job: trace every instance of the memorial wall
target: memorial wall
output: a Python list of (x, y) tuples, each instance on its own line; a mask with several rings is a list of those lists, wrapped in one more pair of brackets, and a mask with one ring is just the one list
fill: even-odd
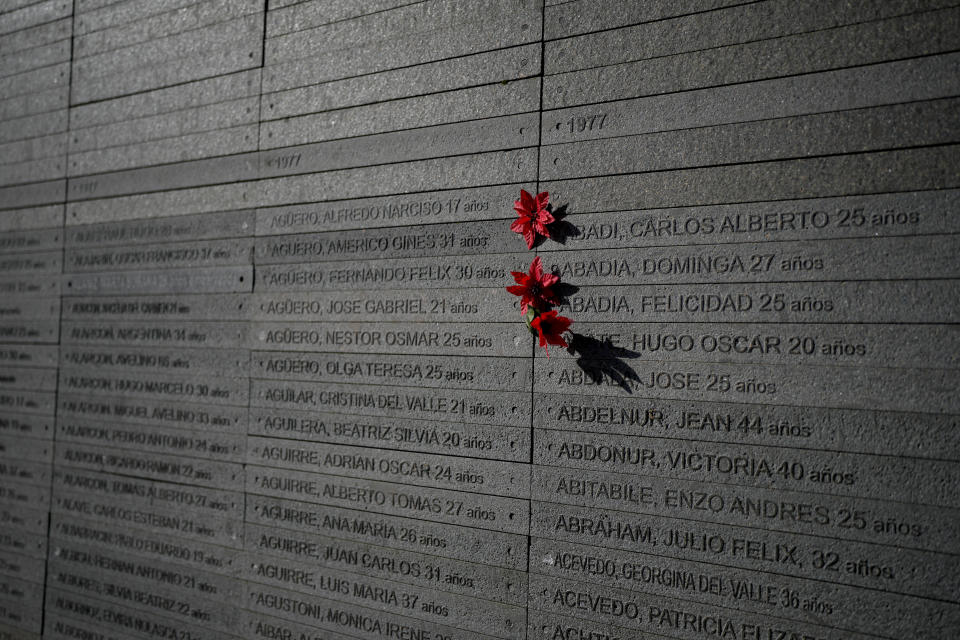
[[(960, 421), (960, 1), (940, 0), (1, 0), (0, 5), (0, 640), (376, 640), (952, 640), (960, 636)], [(525, 315), (511, 292), (538, 257), (545, 273)], [(528, 322), (544, 330), (554, 311), (574, 324), (542, 349)], [(547, 223), (527, 240), (515, 230), (527, 213)]]

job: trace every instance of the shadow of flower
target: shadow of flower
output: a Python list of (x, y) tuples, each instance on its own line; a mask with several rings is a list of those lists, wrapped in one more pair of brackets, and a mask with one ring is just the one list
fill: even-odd
[(638, 353), (612, 344), (609, 339), (602, 340), (571, 331), (572, 336), (567, 352), (577, 356), (577, 364), (594, 383), (599, 384), (608, 379), (629, 393), (633, 393), (629, 381), (639, 381), (639, 376), (635, 371), (625, 360), (639, 357)]

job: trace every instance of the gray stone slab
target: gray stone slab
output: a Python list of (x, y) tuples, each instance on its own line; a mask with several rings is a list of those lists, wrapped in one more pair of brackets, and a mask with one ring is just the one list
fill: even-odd
[(131, 47), (124, 47), (74, 59), (73, 68), (74, 98), (79, 102), (89, 101), (92, 97), (84, 97), (84, 85), (96, 83), (99, 79), (114, 75), (124, 83), (130, 80), (129, 74), (156, 66), (161, 66), (178, 59), (183, 59), (207, 50), (249, 47), (254, 36), (262, 34), (262, 15), (244, 15), (198, 29), (156, 38), (144, 44), (131, 45), (136, 48), (136, 55), (131, 55)]
[(249, 291), (252, 284), (252, 267), (213, 267), (201, 269), (168, 269), (152, 271), (103, 272), (97, 273), (64, 275), (64, 292), (68, 295), (107, 295), (119, 293), (132, 294), (138, 293), (153, 294), (173, 293), (184, 290), (199, 293), (205, 292), (214, 293)]
[(38, 536), (29, 530), (13, 526), (8, 521), (0, 535), (0, 550), (25, 558), (45, 560), (47, 552), (47, 536)]
[(0, 415), (0, 434), (7, 436), (40, 438), (48, 440), (52, 438), (54, 420), (53, 416), (41, 416), (26, 414), (21, 414), (9, 411), (3, 411)]
[(84, 105), (71, 106), (71, 123), (73, 128), (82, 129), (160, 115), (180, 110), (197, 109), (207, 105), (259, 95), (260, 69), (253, 69), (200, 80)]
[(281, 320), (382, 322), (393, 321), (461, 322), (468, 321), (499, 322), (513, 322), (519, 312), (514, 300), (500, 296), (498, 288), (429, 291), (419, 290), (403, 290), (368, 292), (312, 292), (269, 294), (252, 294), (249, 305), (249, 317), (254, 320), (273, 321)]
[[(518, 498), (527, 497), (529, 481), (527, 467), (507, 462), (379, 449), (294, 441), (277, 438), (251, 437), (248, 441), (247, 464), (332, 474), (353, 478), (360, 478), (387, 483), (405, 484)], [(517, 513), (515, 518), (498, 518), (504, 527), (516, 527), (522, 516)], [(261, 483), (259, 489), (270, 488), (267, 483)], [(396, 485), (392, 490), (398, 492), (405, 490)], [(470, 517), (465, 510), (462, 514), (448, 514)]]
[(248, 629), (255, 629), (259, 620), (257, 614), (273, 614), (286, 620), (318, 626), (322, 629), (348, 632), (365, 629), (394, 629), (399, 633), (413, 637), (440, 637), (467, 640), (482, 640), (496, 637), (417, 619), (343, 602), (270, 587), (251, 585), (244, 602), (249, 612)]
[(150, 295), (83, 297), (73, 298), (65, 301), (63, 305), (63, 319), (113, 321), (136, 320), (148, 320), (153, 321), (164, 320), (190, 321), (219, 319), (238, 316), (244, 308), (245, 296), (241, 294), (216, 294), (202, 295), (186, 293), (162, 296)]
[[(232, 240), (182, 241), (170, 243), (83, 249), (69, 248), (64, 252), (65, 272), (72, 273), (111, 271), (126, 269), (166, 269), (191, 267), (200, 268), (250, 264), (252, 255), (251, 243), (242, 239)], [(0, 258), (0, 271), (3, 267), (4, 259)]]
[(56, 367), (58, 360), (58, 347), (51, 345), (20, 345), (12, 344), (0, 346), (0, 361), (5, 367), (18, 367), (22, 366), (39, 367)]
[(182, 139), (184, 146), (190, 146), (190, 135), (232, 128), (256, 121), (260, 98), (256, 96), (226, 100), (177, 111), (145, 116), (83, 128), (71, 128), (69, 151), (72, 155), (87, 151), (112, 149), (114, 153), (119, 154), (118, 148), (125, 148), (149, 142), (156, 145), (169, 138)]
[(53, 21), (70, 14), (72, 7), (71, 3), (66, 0), (48, 0), (44, 2), (40, 2), (18, 8), (0, 15), (0, 33), (8, 33), (27, 28), (35, 25)]
[[(710, 2), (711, 7), (695, 7), (671, 6), (677, 17), (661, 15), (659, 20), (643, 20), (641, 24), (577, 37), (561, 39), (546, 45), (546, 73), (550, 74), (679, 54), (838, 28), (950, 6), (950, 0), (916, 0), (892, 3), (874, 0), (852, 4), (839, 4), (823, 0), (776, 0), (757, 6), (748, 3)], [(631, 9), (631, 13), (661, 9), (656, 3), (653, 7)], [(583, 2), (578, 6), (566, 7), (566, 11), (584, 11)], [(610, 9), (594, 7), (594, 14), (603, 14)], [(702, 9), (716, 8), (710, 12)]]
[[(101, 319), (89, 321), (63, 321), (63, 344), (109, 345), (124, 345), (128, 348), (157, 347), (201, 347), (214, 348), (221, 347), (234, 348), (243, 347), (247, 341), (245, 326), (239, 322), (214, 323), (210, 322), (118, 322)], [(222, 363), (231, 369), (235, 367), (236, 360), (229, 360)]]
[[(189, 241), (199, 239), (249, 235), (252, 231), (252, 211), (156, 219), (132, 223), (91, 225), (68, 228), (66, 234), (67, 256), (89, 256), (92, 250), (84, 248), (91, 246), (101, 247), (117, 245), (127, 245), (122, 249), (110, 251), (99, 249), (107, 255), (116, 256), (118, 252), (135, 245), (148, 244), (140, 251), (148, 251), (153, 247), (162, 246), (179, 247), (184, 246), (222, 248), (214, 253), (222, 254), (225, 248), (232, 254), (239, 254), (243, 246), (242, 241), (226, 242), (222, 240), (218, 243), (213, 241), (202, 243)], [(113, 260), (115, 264), (126, 266), (126, 262)], [(148, 245), (160, 242), (177, 244), (158, 245)]]
[[(651, 628), (666, 633), (684, 632), (685, 619), (705, 621), (719, 629), (727, 629), (756, 634), (763, 633), (815, 637), (831, 640), (866, 640), (878, 637), (861, 633), (803, 622), (782, 620), (771, 621), (768, 616), (739, 611), (659, 596), (636, 594), (612, 588), (575, 582), (565, 579), (538, 576), (531, 579), (531, 607), (555, 614), (578, 614), (602, 626), (620, 624), (636, 631), (643, 627), (645, 633)], [(588, 609), (577, 605), (581, 601), (591, 601), (617, 603), (607, 609)]]
[(550, 146), (541, 150), (541, 178), (550, 180), (584, 176), (666, 170), (687, 167), (743, 163), (944, 144), (956, 141), (960, 120), (956, 115), (960, 100), (944, 99), (929, 102), (859, 109), (847, 111), (726, 125)]
[(400, 517), (370, 514), (355, 510), (260, 496), (250, 495), (247, 499), (245, 522), (310, 534), (316, 534), (429, 554), (445, 558), (472, 561), (479, 560), (488, 565), (521, 570), (526, 566), (526, 536), (498, 532)]
[(283, 234), (404, 226), (419, 223), (432, 223), (488, 220), (509, 215), (521, 187), (516, 185), (474, 188), (332, 202), (261, 209), (257, 211), (256, 236)]
[(243, 528), (236, 515), (238, 498), (240, 513), (244, 509), (238, 493), (121, 477), (80, 470), (56, 470), (54, 477), (53, 517), (81, 517), (99, 523), (122, 524), (132, 533), (138, 528), (146, 528), (157, 533), (176, 534), (183, 538), (210, 542), (229, 547), (238, 547)]
[[(680, 91), (872, 64), (905, 58), (951, 52), (957, 48), (957, 22), (960, 18), (955, 8), (936, 12), (928, 12), (907, 16), (722, 47), (550, 76), (544, 79), (544, 108), (555, 108), (605, 100), (613, 100)], [(858, 47), (849, 47), (851, 41), (857, 41)], [(544, 63), (551, 64), (551, 58), (547, 56)]]
[(0, 551), (0, 573), (5, 575), (19, 578), (29, 582), (43, 584), (45, 569), (45, 559), (41, 558), (33, 558), (18, 554), (5, 551)]
[[(107, 16), (102, 11), (97, 15), (98, 21), (93, 20), (89, 13), (77, 17), (78, 33), (74, 40), (74, 55), (76, 59), (121, 48), (144, 43), (174, 34), (197, 30), (221, 22), (226, 18), (263, 12), (263, 4), (258, 0), (242, 0), (236, 3), (225, 0), (215, 0), (214, 2), (192, 3), (172, 11), (158, 12), (153, 16), (134, 15), (129, 10), (135, 3), (121, 3), (118, 11), (114, 11), (110, 18), (114, 20), (124, 20), (121, 24), (103, 26)], [(93, 22), (99, 22), (102, 27), (95, 30), (90, 28)], [(128, 10), (127, 14), (121, 13), (124, 9)]]
[[(6, 99), (19, 96), (45, 92), (57, 87), (62, 88), (67, 87), (70, 69), (70, 64), (65, 62), (55, 65), (49, 66), (0, 79), (0, 94)], [(60, 107), (66, 107), (65, 101)]]
[(767, 447), (753, 445), (688, 442), (649, 437), (628, 437), (621, 434), (596, 434), (543, 430), (534, 432), (534, 464), (553, 466), (559, 469), (582, 468), (651, 477), (671, 478), (721, 484), (804, 491), (817, 495), (834, 495), (858, 498), (871, 498), (879, 495), (890, 501), (956, 508), (957, 501), (950, 488), (957, 484), (960, 471), (955, 462), (905, 458), (892, 461), (886, 456)]
[[(265, 177), (397, 162), (530, 146), (535, 145), (539, 125), (536, 113), (487, 118), (381, 134), (335, 140), (264, 153), (260, 154), (260, 174)], [(312, 135), (316, 128), (310, 127), (308, 135)]]
[(103, 371), (97, 366), (86, 368), (61, 368), (59, 388), (66, 393), (86, 393), (92, 395), (111, 395), (161, 399), (177, 399), (187, 402), (200, 402), (216, 405), (223, 404), (239, 406), (247, 403), (247, 378), (218, 376), (212, 379), (208, 376), (192, 376), (177, 374), (133, 373), (129, 372)]
[(423, 323), (401, 323), (381, 324), (336, 322), (332, 323), (301, 323), (255, 323), (250, 326), (249, 348), (260, 350), (318, 351), (322, 348), (333, 349), (343, 353), (375, 353), (498, 356), (525, 357), (528, 352), (524, 344), (530, 332), (520, 323), (510, 324), (446, 323), (440, 327)]
[[(589, 340), (595, 357), (620, 355), (626, 365), (633, 358), (664, 361), (691, 360), (702, 362), (726, 362), (784, 364), (936, 368), (954, 368), (957, 363), (956, 354), (960, 352), (957, 333), (950, 325), (773, 323), (755, 324), (692, 324), (652, 323), (634, 324), (577, 322), (575, 332)], [(572, 352), (561, 349), (551, 357), (589, 357), (590, 353), (579, 353), (575, 347)]]
[[(453, 123), (471, 119), (481, 119), (535, 111), (539, 100), (540, 81), (537, 77), (506, 83), (500, 83), (380, 103), (265, 122), (261, 127), (260, 144), (264, 149), (387, 132), (418, 127)], [(471, 149), (468, 143), (464, 150)]]
[(25, 389), (41, 391), (54, 391), (56, 387), (56, 375), (54, 370), (49, 368), (17, 367), (6, 368), (0, 379), (0, 388), (5, 390), (18, 389)]
[(510, 282), (512, 271), (526, 271), (529, 266), (529, 255), (513, 253), (473, 256), (468, 261), (452, 257), (433, 257), (390, 259), (349, 264), (335, 263), (305, 263), (294, 265), (268, 265), (258, 268), (257, 293), (326, 290), (371, 290), (421, 287), (440, 288), (456, 288), (487, 287)]
[(121, 524), (100, 524), (81, 519), (74, 519), (58, 515), (53, 519), (50, 535), (50, 544), (54, 547), (53, 552), (58, 548), (81, 545), (108, 555), (120, 551), (135, 557), (159, 561), (189, 568), (194, 571), (201, 570), (233, 577), (239, 572), (238, 550), (184, 539), (177, 535), (165, 535), (155, 531), (133, 530)]
[(887, 151), (819, 158), (811, 158), (718, 167), (698, 168), (630, 175), (541, 183), (540, 189), (549, 191), (556, 207), (568, 203), (571, 212), (658, 208), (850, 195), (953, 188), (960, 186), (955, 176), (957, 151), (950, 145), (920, 149)]
[[(605, 367), (602, 361), (586, 359), (580, 364), (570, 359), (550, 359), (535, 379), (535, 389), (546, 392), (557, 390), (592, 395), (627, 395), (634, 393), (648, 397), (654, 394), (665, 399), (688, 400), (732, 401), (763, 404), (767, 403), (860, 409), (881, 409), (899, 411), (927, 411), (939, 413), (960, 413), (960, 403), (953, 392), (960, 383), (955, 369), (872, 368), (788, 365), (707, 364), (697, 363), (662, 363), (635, 359), (628, 365), (632, 372), (628, 377), (591, 374), (591, 369)], [(916, 385), (916, 392), (907, 396), (896, 392), (908, 382)]]
[[(576, 314), (578, 320), (621, 322), (625, 314), (635, 321), (692, 322), (809, 322), (950, 323), (957, 313), (957, 298), (954, 293), (960, 283), (952, 280), (909, 281), (881, 281), (772, 284), (652, 285), (641, 288), (595, 287), (573, 295), (558, 307), (561, 313)], [(900, 300), (902, 304), (890, 305), (889, 300)]]
[[(57, 426), (57, 438), (60, 443), (86, 445), (90, 447), (116, 447), (154, 454), (159, 453), (172, 453), (185, 458), (200, 458), (217, 462), (243, 462), (244, 437), (239, 434), (217, 432), (203, 429), (187, 430), (153, 426), (105, 422), (101, 419), (83, 419), (61, 416)], [(4, 438), (0, 431), (0, 439)]]
[[(36, 345), (43, 343), (54, 344), (58, 342), (59, 332), (59, 324), (55, 319), (41, 320), (34, 318), (26, 318), (22, 320), (0, 321), (0, 343), (27, 343)], [(36, 299), (43, 302), (37, 308), (55, 311), (56, 304), (49, 304), (53, 299)], [(0, 309), (18, 311), (33, 305), (15, 304), (10, 307), (3, 305)]]
[[(772, 571), (747, 570), (665, 557), (656, 554), (636, 553), (566, 542), (556, 542), (534, 538), (531, 543), (531, 571), (558, 579), (582, 581), (629, 590), (641, 597), (662, 596), (726, 607), (736, 610), (769, 615), (772, 606), (766, 598), (747, 597), (749, 583), (763, 583), (769, 595), (784, 592), (795, 593), (801, 606), (796, 608), (780, 605), (778, 614), (796, 622), (812, 622), (824, 625), (852, 625), (861, 632), (882, 635), (889, 633), (910, 634), (912, 628), (933, 637), (947, 627), (955, 626), (959, 611), (956, 606), (879, 590), (868, 591), (846, 585), (832, 584), (819, 580), (783, 576)], [(935, 610), (951, 620), (942, 625), (931, 621), (938, 616)], [(676, 581), (660, 578), (666, 575), (677, 576)], [(809, 603), (810, 611), (803, 611), (802, 603)]]
[(21, 232), (30, 230), (47, 229), (57, 234), (63, 223), (63, 213), (64, 209), (62, 204), (43, 204), (51, 202), (62, 202), (65, 186), (64, 179), (50, 182), (0, 188), (0, 206), (4, 207), (3, 213), (0, 217), (0, 230), (5, 238), (12, 232)]
[(59, 298), (14, 298), (9, 302), (0, 304), (0, 312), (17, 319), (7, 320), (0, 320), (0, 343), (58, 343), (59, 329)]
[(572, 107), (545, 112), (543, 116), (543, 137), (545, 144), (674, 130), (769, 118), (777, 118), (942, 98), (955, 95), (958, 89), (957, 73), (960, 55), (947, 54), (861, 66), (652, 96), (583, 107)]
[(0, 274), (5, 277), (19, 273), (33, 274), (61, 273), (61, 251), (48, 251), (46, 252), (35, 252), (10, 255), (0, 255)]
[[(253, 154), (238, 154), (230, 156), (203, 159), (116, 172), (88, 177), (74, 177), (69, 179), (68, 196), (71, 201), (94, 197), (106, 197), (189, 187), (205, 184), (255, 179), (257, 175), (257, 156)], [(237, 217), (242, 217), (245, 212), (229, 212)], [(204, 218), (214, 216), (218, 214), (206, 214)], [(123, 225), (109, 225), (115, 227)]]
[[(711, 522), (758, 528), (772, 532), (796, 533), (862, 542), (898, 550), (904, 548), (955, 555), (955, 509), (928, 506), (891, 500), (838, 497), (779, 489), (736, 487), (709, 482), (700, 482), (601, 472), (534, 467), (531, 488), (533, 499), (537, 500), (661, 516), (688, 518), (696, 522)], [(903, 525), (902, 530), (886, 531), (886, 521)]]
[(28, 252), (36, 252), (62, 248), (64, 235), (60, 229), (37, 229), (39, 230), (7, 231), (0, 233), (0, 256), (8, 256)]
[(212, 406), (205, 404), (189, 404), (177, 401), (155, 401), (124, 397), (102, 398), (91, 399), (86, 395), (77, 395), (61, 394), (59, 398), (58, 411), (60, 416), (78, 417), (93, 420), (99, 419), (131, 425), (163, 425), (178, 428), (241, 433), (246, 429), (247, 413), (245, 408), (225, 406)]
[[(20, 459), (12, 456), (0, 458), (0, 476), (4, 481), (49, 488), (50, 472), (49, 464), (41, 462)], [(38, 441), (38, 447), (50, 447), (49, 442)], [(34, 509), (40, 505), (33, 505)]]
[(65, 443), (58, 446), (54, 463), (59, 469), (82, 469), (121, 475), (133, 475), (137, 477), (169, 482), (183, 483), (192, 487), (207, 487), (221, 489), (235, 488), (242, 475), (241, 467), (237, 464), (211, 461), (185, 460), (177, 454), (161, 454), (99, 446)]
[[(394, 218), (424, 215), (421, 196), (410, 196), (430, 191), (443, 182), (452, 192), (446, 196), (456, 196), (459, 189), (518, 183), (523, 180), (534, 180), (537, 154), (533, 148), (385, 165), (263, 180), (253, 183), (241, 183), (121, 197), (98, 201), (69, 203), (67, 207), (67, 224), (87, 224), (231, 210), (253, 207), (267, 207), (291, 204), (392, 196), (387, 203), (410, 203), (410, 210), (384, 211)], [(355, 220), (366, 214), (347, 211), (331, 215)], [(501, 192), (510, 192), (509, 208), (517, 195), (517, 189), (502, 187)], [(334, 213), (353, 203), (340, 203), (329, 207)], [(294, 212), (303, 206), (276, 211), (272, 215)], [(476, 189), (478, 196), (489, 192)]]
[[(960, 273), (952, 268), (950, 259), (958, 240), (952, 235), (891, 238), (838, 239), (827, 241), (789, 241), (778, 243), (728, 244), (705, 247), (648, 247), (632, 249), (550, 253), (543, 253), (544, 269), (559, 275), (562, 282), (587, 290), (588, 285), (639, 285), (668, 283), (794, 281), (880, 280), (893, 279), (925, 279), (934, 274), (938, 278), (956, 278)], [(331, 288), (338, 271), (328, 270), (325, 275)], [(360, 285), (372, 288), (367, 282)]]
[(532, 0), (513, 1), (495, 0), (480, 0), (466, 4), (456, 2), (452, 0), (440, 0), (430, 3), (414, 3), (364, 15), (341, 20), (315, 27), (307, 27), (301, 23), (296, 31), (266, 39), (266, 59), (269, 65), (281, 61), (311, 58), (320, 54), (369, 42), (381, 42), (390, 38), (415, 33), (426, 33), (452, 26), (474, 26), (475, 22), (488, 22), (491, 16), (502, 14), (510, 15), (514, 20), (531, 22), (538, 21), (540, 14), (538, 3)]
[(68, 127), (67, 109), (59, 109), (45, 113), (29, 115), (0, 123), (0, 141), (5, 143), (47, 136), (66, 131)]
[(524, 606), (527, 596), (525, 588), (527, 577), (525, 572), (429, 555), (326, 536), (310, 535), (277, 528), (248, 524), (245, 531), (245, 552), (243, 559), (246, 565), (257, 564), (256, 573), (269, 576), (280, 573), (266, 568), (281, 558), (283, 566), (294, 562), (300, 570), (327, 567), (348, 571), (361, 576), (391, 580), (422, 587), (436, 587), (439, 583), (444, 590), (496, 602)]
[[(231, 36), (225, 36), (233, 46), (225, 46), (214, 53), (203, 52), (181, 57), (171, 57), (183, 51), (166, 52), (170, 59), (155, 62), (151, 65), (126, 70), (122, 73), (83, 78), (76, 78), (76, 82), (71, 85), (71, 100), (76, 103), (85, 103), (113, 98), (251, 69), (260, 66), (260, 36), (256, 33), (263, 21), (256, 24), (252, 23), (246, 26), (253, 31), (247, 34), (235, 33)], [(84, 60), (99, 64), (98, 55)], [(119, 50), (120, 54), (130, 57), (127, 50)], [(119, 52), (112, 52), (104, 55), (110, 56)]]
[[(329, 595), (337, 602), (352, 605), (367, 606), (374, 605), (379, 611), (410, 616), (420, 620), (451, 625), (459, 629), (484, 631), (501, 638), (518, 640), (524, 637), (526, 613), (525, 607), (512, 606), (448, 592), (435, 588), (409, 585), (380, 578), (370, 578), (350, 572), (323, 567), (305, 569), (300, 565), (269, 558), (254, 558), (252, 563), (244, 563), (249, 568), (245, 573), (252, 594), (260, 586), (283, 588), (309, 595)], [(341, 591), (332, 593), (326, 588), (327, 583), (342, 585)], [(250, 595), (248, 602), (258, 600), (257, 595)], [(298, 577), (288, 579), (284, 573)]]
[(40, 633), (35, 633), (13, 626), (5, 624), (0, 625), (0, 630), (12, 638), (16, 638), (26, 640), (40, 640), (41, 637)]
[(14, 52), (0, 55), (0, 63), (2, 69), (0, 76), (12, 75), (41, 67), (55, 64), (70, 60), (70, 38), (47, 44), (34, 45)]
[(259, 265), (286, 263), (333, 261), (352, 261), (375, 259), (415, 257), (433, 257), (445, 255), (466, 256), (491, 253), (503, 248), (513, 248), (517, 237), (503, 220), (492, 221), (406, 226), (402, 228), (368, 229), (339, 232), (260, 237), (255, 244), (255, 262)]
[(64, 346), (60, 352), (60, 365), (65, 368), (89, 368), (97, 371), (112, 370), (131, 372), (169, 373), (174, 372), (182, 376), (203, 373), (211, 373), (222, 374), (229, 371), (234, 373), (247, 370), (249, 366), (249, 355), (247, 351), (222, 349), (140, 348), (105, 346)]
[(551, 40), (597, 31), (626, 27), (634, 24), (664, 20), (675, 16), (710, 11), (727, 6), (742, 4), (742, 0), (684, 0), (680, 2), (673, 0), (661, 0), (653, 2), (637, 3), (627, 0), (576, 0), (570, 1), (546, 0), (544, 31), (546, 39)]
[(729, 567), (773, 572), (783, 576), (803, 577), (834, 584), (845, 584), (871, 590), (889, 591), (893, 582), (895, 592), (923, 597), (950, 600), (955, 592), (955, 556), (886, 545), (839, 539), (832, 535), (827, 538), (783, 531), (718, 524), (675, 517), (645, 515), (587, 507), (558, 505), (533, 501), (531, 509), (531, 535), (580, 544), (587, 544), (711, 564), (722, 564)]
[[(71, 38), (72, 32), (72, 16), (49, 22), (45, 22), (34, 26), (3, 34), (0, 38), (0, 54), (9, 54), (25, 48), (37, 46)], [(5, 3), (4, 10), (9, 7), (11, 3)]]
[(481, 358), (461, 357), (451, 363), (448, 356), (423, 356), (367, 354), (315, 353), (280, 352), (253, 352), (250, 366), (250, 376), (262, 379), (287, 380), (408, 386), (427, 388), (496, 390), (518, 390), (527, 388), (530, 382), (531, 368), (525, 359), (485, 357)]
[(45, 606), (48, 628), (67, 637), (75, 637), (77, 633), (102, 635), (110, 640), (137, 638), (148, 640), (157, 632), (161, 632), (199, 640), (233, 640), (237, 637), (225, 631), (214, 630), (171, 619), (167, 616), (135, 609), (51, 587)]
[[(23, 637), (19, 634), (26, 633), (28, 638), (34, 634), (40, 634), (42, 630), (42, 589), (31, 588), (39, 598), (26, 604), (23, 602), (28, 598), (27, 594), (11, 586), (0, 584), (0, 590), (10, 592), (0, 596), (0, 621), (17, 629), (16, 636), (10, 637)], [(5, 582), (10, 579), (1, 581)]]
[[(49, 504), (50, 492), (49, 487), (17, 482), (3, 477), (0, 481), (0, 501), (13, 509), (21, 508), (40, 509)], [(49, 466), (49, 460), (44, 462)]]
[[(42, 568), (45, 564), (47, 541), (46, 536), (39, 536), (28, 530), (13, 527), (6, 523), (4, 530), (0, 535), (0, 551), (6, 556), (20, 560), (25, 563), (35, 564), (40, 563)], [(41, 580), (43, 579), (42, 574), (43, 569), (41, 569)]]
[(0, 411), (5, 412), (24, 413), (34, 415), (53, 416), (53, 405), (55, 394), (51, 392), (41, 392), (18, 390), (0, 390)]
[(456, 421), (468, 420), (472, 422), (510, 426), (519, 426), (524, 423), (529, 412), (529, 397), (523, 392), (460, 391), (407, 387), (383, 388), (371, 385), (340, 384), (287, 381), (253, 380), (251, 384), (251, 404), (255, 406), (306, 410), (313, 409), (373, 416), (404, 416), (416, 418)]
[[(10, 544), (11, 548), (22, 547), (28, 547), (39, 538), (44, 538), (48, 527), (49, 512), (46, 508), (38, 509), (31, 509), (17, 505), (13, 506), (0, 504), (0, 520), (3, 524), (5, 534), (9, 534), (10, 538), (18, 542)], [(24, 539), (20, 534), (25, 534), (27, 542), (21, 543)]]
[(268, 60), (264, 70), (263, 93), (271, 93), (287, 89), (380, 72), (488, 51), (537, 42), (540, 34), (540, 11), (535, 11), (528, 20), (516, 20), (512, 15), (492, 16), (489, 20), (463, 25), (454, 25), (424, 32), (407, 34), (384, 41), (372, 41), (360, 46), (323, 53), (309, 58), (309, 63), (299, 60)]
[(960, 223), (949, 213), (960, 205), (960, 191), (948, 189), (940, 190), (767, 202), (582, 214), (573, 214), (563, 219), (570, 226), (561, 243), (547, 245), (554, 250), (578, 250), (598, 248), (709, 244), (745, 241), (756, 242), (820, 238), (902, 236), (956, 233), (960, 228)]
[(26, 160), (21, 163), (0, 166), (0, 184), (15, 184), (27, 182), (37, 179), (48, 180), (65, 177), (65, 160), (63, 156), (35, 160)]
[(426, 521), (523, 535), (528, 529), (527, 500), (474, 493), (406, 485), (283, 469), (276, 469), (249, 464), (245, 466), (247, 493), (287, 499), (295, 499), (326, 506), (344, 507), (370, 513), (416, 518)]
[[(60, 161), (62, 166), (67, 134), (63, 132), (50, 135), (0, 144), (0, 151), (3, 155), (0, 161), (0, 168), (5, 176), (16, 175), (10, 172), (18, 169), (18, 166), (31, 167), (36, 167), (36, 162), (41, 160), (55, 158)], [(43, 177), (36, 176), (37, 180)]]
[[(319, 632), (315, 624), (305, 623), (297, 623), (259, 613), (243, 611), (242, 614), (246, 622), (248, 633), (265, 634), (275, 633), (284, 634), (290, 634), (290, 637), (308, 637)], [(322, 630), (323, 638), (331, 640), (353, 640), (354, 636), (345, 635), (327, 630)]]
[(384, 11), (408, 4), (412, 4), (411, 0), (310, 0), (306, 1), (294, 0), (277, 0), (270, 8), (267, 19), (267, 37), (322, 25), (338, 20), (353, 18), (380, 11)]
[(512, 81), (535, 75), (539, 71), (541, 50), (539, 44), (528, 44), (501, 50), (487, 51), (364, 75), (268, 93), (263, 96), (263, 119), (273, 119), (370, 103), (391, 100), (442, 91), (449, 91), (469, 86)]
[[(309, 411), (283, 410), (251, 407), (248, 434), (277, 438), (292, 438), (312, 442), (378, 447), (388, 447), (395, 450), (436, 454), (457, 455), (483, 459), (498, 459), (513, 462), (524, 462), (529, 459), (530, 445), (529, 427), (506, 427), (468, 423), (454, 423), (398, 418), (386, 419)], [(0, 430), (3, 419), (0, 415)]]
[(79, 0), (76, 9), (76, 30), (78, 34), (105, 29), (136, 22), (157, 14), (174, 11), (195, 4), (195, 0), (128, 0), (121, 2), (114, 0)]
[(68, 93), (66, 87), (59, 87), (37, 92), (0, 99), (0, 118), (5, 120), (17, 118), (32, 114), (54, 111), (67, 106)]
[[(49, 565), (51, 570), (50, 587), (63, 589), (69, 593), (87, 595), (112, 604), (129, 606), (148, 615), (161, 614), (173, 622), (190, 622), (218, 630), (237, 631), (236, 595), (230, 603), (215, 598), (213, 593), (203, 594), (203, 585), (211, 591), (218, 590), (224, 582), (213, 577), (189, 575), (182, 568), (173, 573), (182, 576), (180, 585), (171, 586), (158, 579), (151, 580), (140, 575), (156, 575), (169, 570), (155, 563), (131, 561), (118, 554), (112, 561), (116, 567), (126, 561), (145, 574), (129, 576), (110, 574), (110, 561), (92, 569), (62, 560), (58, 557), (50, 558)], [(184, 588), (192, 578), (197, 581), (192, 588)], [(64, 554), (70, 553), (70, 549), (63, 549)], [(198, 592), (207, 597), (198, 597)]]
[(151, 165), (186, 162), (211, 156), (241, 153), (253, 151), (256, 147), (257, 124), (246, 124), (220, 130), (187, 134), (182, 136), (150, 141), (132, 145), (74, 153), (70, 154), (69, 171), (70, 176), (74, 176), (107, 171), (114, 171)]

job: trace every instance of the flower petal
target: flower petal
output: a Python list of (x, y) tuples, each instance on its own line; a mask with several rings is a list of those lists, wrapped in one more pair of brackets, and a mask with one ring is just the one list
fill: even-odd
[(523, 235), (526, 241), (528, 249), (532, 249), (535, 241), (535, 234), (532, 226), (527, 225), (523, 230)]
[(529, 277), (535, 281), (541, 281), (541, 277), (543, 274), (541, 257), (537, 255), (531, 263), (529, 270)]
[(537, 209), (545, 209), (549, 201), (549, 193), (545, 191), (537, 194), (536, 199), (536, 205)]
[(531, 194), (525, 190), (521, 188), (521, 193), (520, 200), (521, 206), (532, 212), (536, 211), (537, 206), (537, 202)]
[(551, 287), (557, 283), (561, 279), (557, 275), (550, 273), (544, 273), (540, 279), (539, 277), (540, 286), (544, 289)]

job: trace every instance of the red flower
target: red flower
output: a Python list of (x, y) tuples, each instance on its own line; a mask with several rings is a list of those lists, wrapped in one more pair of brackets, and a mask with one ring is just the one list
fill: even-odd
[(549, 358), (548, 344), (557, 345), (564, 347), (568, 346), (567, 342), (563, 339), (562, 334), (567, 331), (572, 324), (572, 320), (566, 317), (558, 316), (556, 311), (550, 310), (539, 315), (531, 321), (530, 325), (532, 329), (536, 330), (539, 336), (539, 345), (545, 349)]
[(549, 304), (557, 304), (556, 295), (552, 288), (561, 278), (551, 273), (543, 273), (541, 257), (537, 256), (531, 263), (528, 274), (521, 272), (511, 272), (518, 285), (506, 287), (507, 292), (521, 297), (521, 314), (526, 315), (528, 305), (539, 311), (545, 310)]
[(511, 230), (517, 233), (521, 233), (526, 241), (528, 249), (532, 249), (537, 234), (550, 238), (550, 234), (546, 226), (554, 221), (554, 218), (546, 208), (549, 200), (548, 192), (539, 193), (535, 198), (522, 189), (520, 199), (515, 201), (514, 208), (517, 213), (518, 217), (511, 225)]

